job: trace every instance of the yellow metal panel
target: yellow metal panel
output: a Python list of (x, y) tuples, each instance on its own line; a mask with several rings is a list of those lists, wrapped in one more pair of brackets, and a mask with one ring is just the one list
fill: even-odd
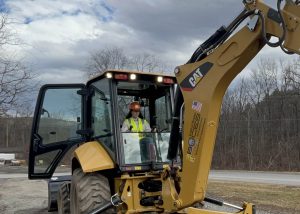
[(283, 15), (286, 21), (287, 28), (286, 39), (284, 43), (284, 47), (298, 54), (300, 54), (300, 41), (299, 37), (300, 33), (300, 5), (296, 5), (291, 3), (292, 2), (288, 2), (285, 6), (283, 11)]
[(80, 164), (82, 168), (83, 172), (88, 173), (86, 172), (91, 172), (114, 168), (114, 163), (106, 151), (99, 142), (95, 141), (85, 143), (75, 150), (75, 156), (80, 163)]
[(163, 210), (162, 208), (155, 206), (142, 206), (139, 201), (143, 198), (151, 196), (159, 196), (161, 192), (148, 192), (143, 190), (139, 188), (139, 184), (144, 181), (151, 179), (156, 180), (160, 180), (160, 179), (159, 175), (142, 174), (142, 173), (138, 175), (134, 175), (124, 174), (120, 177), (122, 178), (115, 178), (115, 191), (118, 192), (121, 197), (121, 198), (124, 203), (120, 206), (118, 208), (119, 213), (124, 213), (128, 214), (135, 213), (158, 212), (162, 212)]
[[(207, 187), (207, 183), (218, 125), (220, 110), (224, 93), (232, 80), (260, 50), (265, 43), (260, 42), (261, 33), (259, 25), (253, 33), (246, 27), (243, 28), (212, 53), (201, 61), (184, 65), (178, 67), (179, 71), (176, 75), (181, 88), (184, 99), (185, 108), (184, 115), (184, 126), (182, 171), (178, 172), (181, 179), (181, 190), (179, 194), (179, 206), (184, 208), (204, 199)], [(193, 80), (193, 75), (200, 70), (206, 73), (199, 82), (195, 83), (188, 80)], [(197, 103), (200, 107), (196, 109), (193, 108), (193, 103)]]

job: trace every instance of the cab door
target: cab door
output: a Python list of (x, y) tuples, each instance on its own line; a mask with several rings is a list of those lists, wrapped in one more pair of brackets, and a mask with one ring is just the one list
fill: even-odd
[(33, 120), (31, 137), (29, 155), (29, 162), (28, 173), (29, 179), (33, 179), (50, 178), (54, 172), (57, 166), (60, 161), (71, 147), (84, 141), (84, 137), (89, 133), (85, 129), (85, 120), (84, 116), (85, 108), (85, 96), (86, 94), (85, 85), (81, 84), (57, 84), (55, 85), (44, 85), (40, 90), (37, 101)]

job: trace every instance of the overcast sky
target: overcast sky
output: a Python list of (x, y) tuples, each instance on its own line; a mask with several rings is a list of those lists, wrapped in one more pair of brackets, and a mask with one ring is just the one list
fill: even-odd
[[(174, 67), (185, 63), (199, 44), (213, 33), (222, 25), (227, 25), (243, 8), (242, 0), (157, 0), (64, 0), (0, 0), (0, 11), (5, 11), (14, 22), (13, 27), (24, 44), (18, 50), (18, 56), (27, 62), (38, 75), (40, 80), (44, 83), (62, 83), (85, 82), (86, 78), (83, 71), (90, 53), (99, 49), (110, 47), (119, 47), (129, 54), (149, 53), (154, 55), (170, 67)], [(266, 48), (259, 56), (270, 56), (270, 52), (275, 56), (281, 56), (280, 50)], [(275, 0), (265, 1), (273, 7), (277, 4)], [(246, 68), (248, 70), (255, 66), (255, 62)]]

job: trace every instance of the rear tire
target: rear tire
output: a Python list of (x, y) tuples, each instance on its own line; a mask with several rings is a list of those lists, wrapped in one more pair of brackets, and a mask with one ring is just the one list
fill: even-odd
[(70, 183), (65, 182), (65, 183), (62, 184), (58, 192), (57, 198), (58, 214), (70, 214)]
[[(80, 169), (75, 169), (73, 173), (71, 186), (70, 201), (70, 210), (72, 214), (85, 214), (90, 212), (110, 202), (111, 193), (109, 184), (107, 178), (97, 173), (90, 173), (86, 174)], [(115, 213), (114, 208), (110, 208), (102, 213), (110, 213), (108, 214)]]

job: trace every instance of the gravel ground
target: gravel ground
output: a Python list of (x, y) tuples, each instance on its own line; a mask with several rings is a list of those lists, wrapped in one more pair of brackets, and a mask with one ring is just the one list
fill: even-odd
[[(36, 180), (32, 181), (25, 178), (13, 178), (11, 179), (0, 179), (0, 213), (3, 214), (50, 214), (47, 210), (48, 203), (47, 200), (47, 182), (43, 180)], [(212, 205), (213, 204), (206, 203), (204, 208), (207, 209), (223, 211), (234, 213), (237, 210), (224, 207), (220, 207)], [(256, 214), (275, 214), (276, 212), (273, 213), (269, 212), (261, 212), (261, 211)], [(57, 214), (57, 212), (50, 212), (54, 214)]]
[(30, 180), (22, 178), (21, 179), (17, 178), (11, 179), (0, 179), (0, 213), (7, 214), (44, 214), (48, 213), (47, 208), (47, 182), (43, 180), (30, 181)]
[[(0, 213), (3, 214), (49, 214), (47, 209), (48, 205), (48, 189), (46, 180), (29, 180), (22, 175), (26, 174), (28, 171), (26, 166), (0, 166), (0, 176), (9, 177), (13, 175), (21, 175), (19, 178), (0, 178)], [(56, 214), (56, 211), (51, 213)]]
[[(0, 213), (3, 214), (50, 214), (47, 210), (48, 202), (48, 197), (47, 180), (29, 180), (23, 177), (18, 178), (0, 178)], [(0, 166), (0, 175), (6, 175), (18, 173), (27, 173), (27, 167), (19, 167), (13, 166), (6, 167)], [(220, 207), (207, 203), (206, 203), (204, 208), (212, 210), (216, 210), (226, 212), (235, 213), (236, 210), (224, 207)], [(257, 214), (277, 214), (280, 212), (267, 212), (257, 211)], [(68, 171), (68, 169), (60, 169), (59, 172), (64, 172)], [(51, 213), (55, 214), (58, 212), (53, 212)]]

